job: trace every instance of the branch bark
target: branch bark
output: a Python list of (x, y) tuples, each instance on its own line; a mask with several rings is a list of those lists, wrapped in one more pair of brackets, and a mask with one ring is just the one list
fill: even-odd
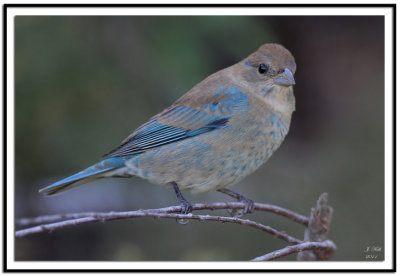
[(334, 243), (330, 240), (326, 240), (322, 242), (303, 242), (299, 244), (288, 246), (282, 249), (277, 250), (273, 252), (252, 259), (252, 261), (269, 261), (295, 253), (300, 252), (302, 252), (306, 250), (319, 250), (329, 252), (334, 252), (336, 251), (336, 247)]
[[(327, 240), (328, 235), (333, 214), (333, 208), (328, 205), (328, 193), (323, 193), (318, 199), (316, 208), (312, 208), (308, 226), (305, 231), (304, 238), (304, 242), (322, 242)], [(300, 261), (321, 260), (326, 260), (332, 257), (332, 256), (336, 250), (335, 246), (327, 250), (323, 248), (309, 248), (313, 250), (302, 251), (298, 255), (296, 259)]]
[[(159, 218), (182, 220), (215, 221), (223, 223), (234, 223), (251, 227), (268, 233), (291, 244), (286, 247), (253, 259), (251, 261), (264, 261), (271, 260), (295, 253), (298, 253), (297, 260), (325, 260), (331, 257), (336, 250), (335, 244), (327, 238), (332, 217), (333, 208), (327, 205), (327, 193), (322, 194), (317, 202), (317, 208), (312, 208), (310, 219), (304, 216), (278, 206), (268, 204), (254, 203), (254, 210), (258, 211), (271, 212), (290, 219), (295, 222), (307, 227), (304, 237), (304, 242), (276, 229), (251, 220), (234, 217), (188, 214), (181, 214), (181, 206), (172, 206), (163, 208), (122, 212), (91, 212), (48, 215), (31, 218), (22, 218), (15, 221), (17, 225), (24, 226), (36, 224), (35, 226), (15, 231), (15, 236), (19, 238), (38, 233), (49, 232), (66, 227), (97, 222), (103, 222), (113, 220), (146, 217), (158, 219)], [(193, 211), (198, 210), (226, 210), (243, 209), (246, 205), (241, 202), (218, 202), (216, 203), (201, 203), (193, 204)]]
[[(22, 226), (30, 225), (35, 224), (40, 224), (54, 222), (68, 219), (76, 219), (104, 214), (108, 214), (109, 213), (86, 212), (81, 213), (59, 214), (51, 215), (47, 215), (30, 218), (21, 218), (16, 220), (16, 224)], [(296, 222), (306, 226), (308, 225), (308, 218), (302, 215), (281, 207), (269, 204), (254, 203), (254, 209), (258, 211), (262, 211), (274, 213), (278, 215), (286, 217)], [(193, 210), (200, 210), (243, 209), (245, 204), (241, 202), (219, 202), (215, 203), (201, 203), (193, 204)], [(181, 212), (181, 206), (171, 206), (169, 207), (155, 209), (141, 210), (137, 211), (145, 211), (153, 213), (177, 213)]]
[[(251, 220), (231, 217), (204, 215), (184, 214), (170, 213), (173, 211), (180, 211), (180, 206), (174, 206), (172, 207), (162, 208), (163, 212), (159, 212), (160, 209), (152, 210), (143, 210), (123, 212), (95, 213), (85, 213), (83, 217), (75, 218), (36, 226), (16, 231), (15, 236), (19, 238), (29, 235), (45, 232), (50, 232), (62, 228), (95, 222), (103, 222), (113, 220), (133, 218), (144, 217), (177, 219), (205, 221), (217, 221), (223, 223), (235, 223), (252, 227), (268, 233), (289, 243), (294, 244), (301, 242), (301, 241), (273, 228)], [(213, 209), (224, 206), (227, 208), (234, 207), (236, 210), (239, 206), (235, 203), (212, 204)], [(195, 204), (196, 209), (208, 207), (209, 210), (210, 205), (204, 204)], [(38, 220), (53, 219), (58, 218), (55, 216), (49, 216), (45, 217), (42, 217)], [(80, 214), (72, 214), (76, 217)], [(243, 209), (244, 205), (245, 204), (241, 204)]]

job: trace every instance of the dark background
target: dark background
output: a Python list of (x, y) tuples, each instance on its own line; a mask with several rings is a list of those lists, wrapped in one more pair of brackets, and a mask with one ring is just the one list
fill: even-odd
[[(259, 202), (275, 204), (308, 216), (321, 192), (329, 192), (329, 204), (335, 209), (329, 238), (339, 247), (332, 260), (352, 261), (366, 260), (364, 251), (368, 246), (384, 246), (384, 18), (367, 16), (334, 16), (252, 17), (244, 16), (150, 17), (135, 17), (17, 16), (15, 20), (15, 92), (16, 162), (15, 205), (17, 218), (47, 214), (89, 211), (116, 211), (163, 207), (178, 204), (173, 192), (137, 178), (100, 180), (53, 197), (45, 197), (36, 192), (42, 187), (78, 171), (100, 160), (101, 155), (116, 147), (131, 131), (162, 110), (207, 76), (244, 58), (264, 43), (275, 42), (283, 45), (293, 53), (297, 63), (295, 94), (296, 108), (288, 136), (280, 148), (266, 164), (233, 188)], [(17, 239), (15, 260), (246, 260), (286, 246), (284, 242), (258, 230), (234, 224), (192, 221), (183, 227), (173, 220), (144, 218), (78, 226)], [(302, 239), (304, 228), (286, 219), (272, 214), (256, 212), (248, 217)], [(184, 195), (191, 202), (229, 201), (229, 197), (213, 192), (203, 195)], [(295, 260), (294, 254), (281, 260)], [(382, 251), (377, 260), (385, 258)]]

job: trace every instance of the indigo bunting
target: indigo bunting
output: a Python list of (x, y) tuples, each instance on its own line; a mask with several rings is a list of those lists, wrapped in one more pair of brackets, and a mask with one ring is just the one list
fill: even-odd
[(251, 212), (253, 207), (253, 201), (227, 188), (243, 179), (265, 163), (282, 142), (288, 133), (292, 113), (295, 109), (295, 100), (293, 92), (294, 78), (296, 67), (295, 61), (291, 53), (279, 44), (264, 44), (255, 52), (240, 62), (213, 74), (195, 86), (169, 107), (138, 128), (122, 142), (120, 146), (103, 156), (102, 161), (80, 172), (46, 187), (38, 191), (47, 195), (53, 195), (99, 178), (112, 177), (127, 177), (138, 176), (154, 183), (172, 187), (182, 207), (182, 213), (191, 212), (192, 208), (189, 202), (181, 195), (181, 190), (200, 193), (216, 190), (229, 195), (245, 203), (244, 213)]

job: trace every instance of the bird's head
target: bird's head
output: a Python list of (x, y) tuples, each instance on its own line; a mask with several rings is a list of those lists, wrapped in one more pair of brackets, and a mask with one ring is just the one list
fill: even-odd
[(235, 70), (244, 85), (251, 87), (253, 92), (263, 97), (266, 101), (287, 103), (293, 106), (294, 110), (294, 97), (292, 88), (295, 83), (294, 76), (296, 69), (296, 64), (294, 58), (290, 52), (282, 46), (278, 44), (264, 44), (255, 52), (237, 64)]

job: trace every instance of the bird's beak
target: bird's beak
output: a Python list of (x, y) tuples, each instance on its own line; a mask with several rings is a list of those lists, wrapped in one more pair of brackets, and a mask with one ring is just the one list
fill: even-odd
[(295, 84), (295, 81), (292, 73), (289, 69), (285, 68), (284, 72), (275, 76), (274, 78), (274, 82), (279, 85), (286, 86), (291, 86)]

